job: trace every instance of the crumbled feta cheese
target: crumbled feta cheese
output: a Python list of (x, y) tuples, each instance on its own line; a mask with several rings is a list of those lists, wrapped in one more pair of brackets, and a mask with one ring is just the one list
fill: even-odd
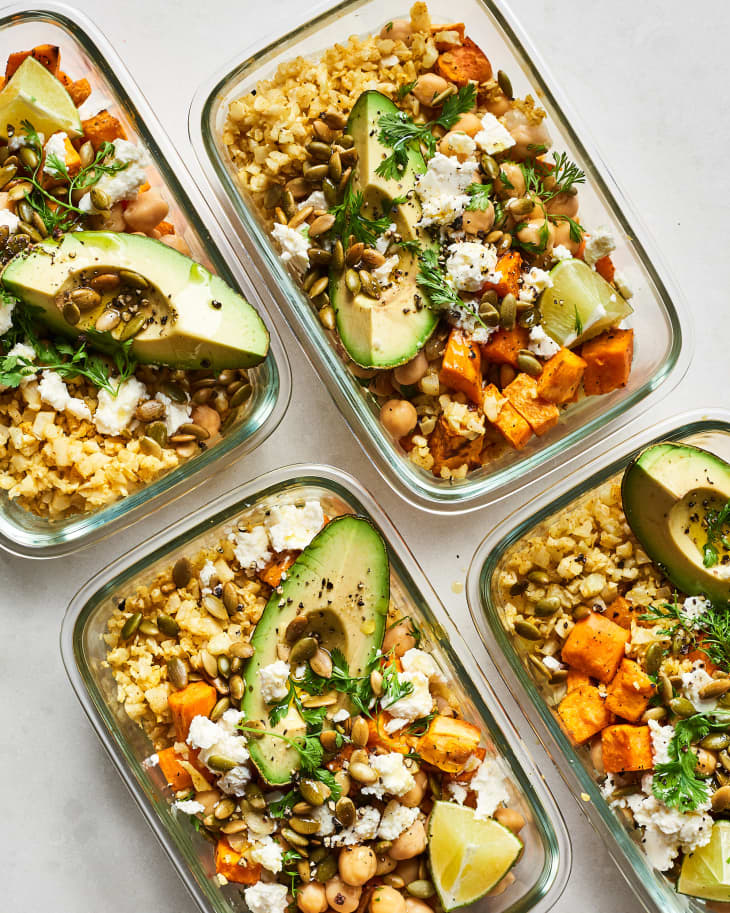
[(600, 226), (591, 233), (587, 240), (584, 251), (584, 261), (590, 266), (594, 268), (597, 261), (610, 254), (616, 247), (613, 236), (609, 229), (604, 226)]
[(418, 195), (422, 203), (422, 213), (421, 224), (425, 226), (434, 224), (449, 225), (463, 213), (470, 200), (469, 196), (465, 193), (467, 187), (473, 182), (477, 166), (476, 160), (470, 159), (462, 163), (456, 158), (437, 152), (429, 161), (426, 172), (416, 178)]
[(7, 226), (10, 234), (14, 233), (18, 230), (20, 221), (19, 217), (13, 212), (7, 209), (0, 209), (0, 226)]
[(290, 264), (294, 270), (301, 273), (308, 269), (309, 265), (308, 251), (309, 247), (309, 240), (302, 231), (294, 229), (277, 222), (273, 227), (272, 234), (275, 240), (279, 243), (281, 249), (280, 258), (286, 264)]
[(409, 682), (413, 685), (413, 689), (410, 693), (391, 703), (383, 703), (382, 705), (393, 718), (385, 724), (385, 728), (388, 733), (396, 731), (417, 719), (427, 716), (433, 708), (433, 698), (429, 690), (429, 680), (422, 672), (404, 672), (398, 676), (400, 682)]
[(449, 792), (453, 800), (459, 805), (463, 805), (468, 795), (468, 790), (463, 784), (453, 781), (447, 784)]
[(143, 768), (148, 770), (158, 766), (159, 762), (159, 757), (157, 753), (153, 753), (143, 760), (142, 764)]
[(230, 537), (235, 544), (234, 551), (236, 558), (245, 571), (251, 568), (262, 569), (272, 557), (268, 533), (264, 526), (256, 526), (252, 530), (235, 534)]
[(386, 259), (382, 265), (371, 270), (371, 274), (378, 282), (382, 286), (387, 285), (392, 274), (399, 264), (400, 259), (397, 253), (394, 255)]
[(101, 434), (118, 435), (125, 430), (132, 419), (137, 405), (140, 400), (147, 397), (147, 390), (144, 384), (135, 378), (131, 377), (121, 383), (116, 379), (110, 381), (117, 391), (116, 398), (106, 389), (99, 389), (96, 410), (93, 419), (96, 428)]
[(50, 136), (44, 148), (45, 158), (43, 168), (43, 172), (56, 177), (60, 172), (49, 160), (51, 155), (55, 156), (65, 165), (67, 160), (66, 155), (66, 147), (65, 142), (68, 138), (66, 132), (57, 132)]
[(241, 765), (237, 765), (229, 770), (217, 781), (217, 787), (226, 794), (241, 797), (245, 795), (247, 785), (251, 779), (251, 771), (247, 766)]
[(38, 387), (42, 401), (50, 405), (59, 412), (67, 411), (78, 418), (90, 420), (91, 416), (90, 410), (83, 399), (71, 396), (62, 378), (55, 371), (45, 370), (41, 372), (41, 377)]
[(552, 671), (556, 671), (564, 668), (563, 664), (557, 660), (551, 655), (543, 655), (542, 658), (543, 665)]
[(100, 92), (93, 90), (90, 96), (78, 108), (80, 117), (84, 120), (92, 117), (104, 110), (108, 110), (114, 103), (113, 100), (101, 94)]
[(404, 671), (409, 672), (420, 672), (426, 676), (430, 681), (444, 682), (445, 678), (436, 663), (432, 655), (423, 650), (414, 647), (406, 651), (401, 658), (401, 664)]
[(515, 141), (511, 134), (497, 118), (492, 113), (486, 113), (482, 119), (482, 128), (475, 136), (475, 142), (482, 150), (491, 155), (501, 152), (515, 145)]
[(350, 718), (350, 713), (343, 707), (338, 710), (333, 714), (331, 718), (334, 723), (341, 722), (345, 720)]
[(404, 795), (415, 786), (415, 780), (413, 776), (404, 764), (403, 754), (395, 752), (386, 754), (371, 756), (370, 765), (379, 775), (379, 779), (372, 785), (362, 787), (361, 792), (368, 795), (373, 795), (381, 799), (386, 794), (397, 796)]
[(255, 842), (251, 851), (250, 856), (253, 861), (258, 863), (265, 869), (275, 874), (282, 870), (283, 862), (283, 853), (282, 846), (270, 836), (265, 836)]
[(694, 596), (686, 598), (683, 604), (682, 613), (686, 618), (694, 622), (698, 622), (702, 617), (711, 607), (711, 603), (703, 597)]
[(718, 564), (710, 569), (712, 574), (716, 577), (721, 580), (725, 580), (730, 579), (730, 564)]
[(537, 326), (530, 329), (528, 348), (535, 355), (546, 358), (550, 358), (560, 350), (560, 346), (547, 334), (541, 326)]
[(468, 134), (458, 131), (447, 134), (440, 143), (439, 147), (444, 154), (462, 157), (465, 159), (473, 157), (476, 151), (476, 142)]
[(335, 828), (335, 820), (331, 810), (325, 805), (315, 807), (308, 815), (319, 822), (320, 826), (318, 833), (319, 836), (328, 836), (334, 832)]
[(214, 564), (209, 560), (207, 560), (199, 573), (199, 579), (204, 588), (209, 588), (212, 577), (218, 574)]
[(325, 844), (331, 846), (340, 846), (355, 845), (367, 840), (371, 840), (376, 837), (381, 817), (380, 812), (372, 806), (364, 806), (357, 809), (357, 819), (353, 825), (332, 836), (325, 838)]
[(12, 326), (12, 315), (14, 310), (15, 304), (12, 300), (8, 301), (0, 298), (0, 336), (1, 336), (8, 332)]
[(386, 806), (379, 826), (377, 836), (384, 840), (395, 840), (414, 823), (419, 814), (419, 807), (409, 808), (400, 804), (395, 800), (391, 800)]
[(289, 688), (290, 665), (281, 659), (276, 661), (258, 670), (258, 675), (260, 679), (260, 690), (261, 696), (265, 703), (271, 704), (286, 698)]
[(273, 549), (278, 552), (293, 549), (304, 549), (312, 540), (322, 527), (324, 523), (324, 515), (321, 504), (317, 501), (308, 501), (301, 507), (286, 504), (273, 507), (264, 521), (269, 533)]
[(397, 227), (395, 223), (391, 223), (386, 231), (375, 240), (375, 249), (380, 253), (384, 255), (387, 251), (393, 237), (397, 231)]
[(633, 290), (624, 273), (617, 270), (614, 275), (614, 283), (616, 288), (623, 298), (628, 299), (633, 296)]
[(168, 436), (172, 436), (181, 425), (191, 421), (192, 408), (190, 403), (179, 403), (175, 402), (165, 394), (161, 392), (157, 392), (154, 398), (165, 406), (165, 413), (164, 420)]
[(35, 349), (31, 346), (24, 343), (16, 343), (7, 353), (8, 356), (15, 356), (26, 359), (28, 361), (35, 361), (36, 355)]
[(558, 260), (562, 260), (573, 259), (573, 255), (567, 247), (563, 245), (558, 245), (552, 248), (552, 255), (554, 259)]
[(519, 300), (530, 303), (534, 302), (540, 293), (547, 288), (552, 287), (553, 283), (549, 273), (539, 268), (533, 267), (527, 273), (523, 273), (521, 277), (522, 281), (521, 287), (519, 293)]
[(467, 404), (454, 400), (447, 394), (443, 394), (439, 399), (442, 410), (443, 417), (454, 434), (466, 437), (469, 440), (474, 440), (485, 433), (485, 418), (484, 414), (475, 409), (471, 409)]
[(491, 817), (500, 804), (509, 800), (509, 795), (506, 788), (506, 783), (498, 762), (493, 758), (485, 757), (473, 778), (470, 785), (476, 794), (476, 803), (475, 818), (480, 819)]
[[(8, 139), (8, 147), (11, 152), (17, 152), (23, 147), (28, 145), (29, 141), (27, 135), (23, 133), (17, 133)], [(43, 133), (37, 133), (38, 139), (42, 147), (46, 139), (45, 138)]]
[(298, 210), (301, 210), (311, 206), (316, 210), (325, 210), (329, 209), (329, 205), (326, 200), (324, 194), (321, 190), (315, 190), (308, 196), (299, 202), (298, 206)]
[(204, 764), (213, 755), (220, 755), (232, 761), (238, 765), (244, 764), (249, 758), (245, 737), (241, 735), (235, 735), (234, 731), (230, 731), (229, 726), (214, 722), (201, 714), (193, 718), (188, 733), (187, 742), (192, 748), (199, 749), (199, 758)]
[(286, 885), (259, 881), (250, 887), (244, 889), (244, 899), (250, 913), (286, 913), (288, 906), (287, 894), (288, 890)]
[(477, 291), (490, 276), (491, 272), (497, 264), (498, 255), (496, 249), (493, 245), (470, 241), (472, 242), (459, 242), (449, 245), (449, 256), (446, 262), (446, 280), (455, 290)]
[(699, 693), (703, 687), (712, 682), (712, 678), (705, 669), (703, 664), (698, 663), (693, 666), (692, 671), (681, 673), (682, 685), (682, 689), (685, 695), (690, 701), (698, 712), (706, 712), (714, 708), (717, 703), (717, 698), (706, 699), (702, 699)]
[[(139, 190), (147, 181), (146, 169), (151, 163), (149, 155), (141, 146), (124, 139), (116, 139), (113, 144), (114, 148), (113, 162), (125, 165), (123, 169), (111, 174), (104, 174), (95, 186), (99, 190), (108, 194), (112, 205), (120, 201), (134, 199), (137, 195)], [(95, 210), (89, 192), (82, 197), (78, 205), (83, 212), (91, 212)]]
[(173, 808), (176, 810), (189, 815), (193, 815), (204, 812), (204, 806), (200, 803), (191, 799), (189, 800), (180, 800), (173, 803)]
[(648, 721), (652, 746), (652, 757), (655, 766), (660, 763), (665, 763), (670, 760), (668, 752), (668, 748), (674, 734), (674, 728), (670, 725), (662, 725), (655, 720)]

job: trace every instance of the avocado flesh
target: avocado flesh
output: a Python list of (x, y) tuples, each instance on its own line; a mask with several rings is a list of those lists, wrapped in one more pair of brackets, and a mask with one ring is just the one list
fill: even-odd
[[(352, 295), (345, 282), (345, 273), (333, 271), (330, 278), (330, 298), (335, 311), (338, 334), (351, 359), (362, 367), (389, 368), (408, 362), (421, 349), (437, 325), (439, 316), (429, 307), (428, 298), (417, 284), (419, 262), (415, 253), (399, 249), (399, 266), (378, 300), (361, 293)], [(345, 131), (353, 137), (358, 156), (351, 180), (353, 191), (362, 190), (364, 199), (363, 211), (371, 217), (389, 214), (402, 240), (418, 240), (424, 248), (434, 243), (417, 228), (422, 211), (414, 189), (416, 176), (427, 169), (419, 150), (410, 150), (408, 165), (399, 179), (387, 179), (377, 174), (376, 169), (392, 150), (379, 142), (379, 119), (382, 114), (398, 112), (398, 108), (385, 96), (375, 91), (367, 91), (360, 96), (350, 114)], [(406, 201), (392, 208), (392, 199), (406, 196)]]
[(730, 600), (730, 580), (718, 576), (717, 571), (725, 567), (724, 556), (730, 554), (717, 539), (715, 543), (720, 561), (711, 569), (704, 566), (702, 549), (707, 541), (707, 530), (703, 522), (707, 510), (719, 510), (730, 498), (730, 464), (711, 453), (689, 445), (668, 442), (651, 446), (638, 455), (626, 469), (622, 485), (623, 506), (628, 523), (651, 559), (659, 565), (672, 583), (688, 595), (705, 595), (714, 602)]
[[(133, 338), (132, 353), (138, 361), (189, 369), (210, 368), (214, 370), (251, 367), (261, 362), (267, 354), (269, 341), (268, 331), (254, 308), (222, 280), (191, 259), (158, 241), (138, 235), (107, 232), (75, 232), (66, 234), (58, 241), (48, 239), (12, 259), (2, 273), (2, 285), (27, 304), (42, 308), (44, 322), (54, 331), (73, 338), (91, 328), (111, 296), (96, 310), (84, 314), (75, 327), (66, 321), (57, 303), (67, 291), (84, 284), (85, 278), (98, 273), (128, 270), (142, 275), (150, 285), (144, 292), (151, 304), (145, 311), (150, 317), (148, 324)], [(117, 339), (123, 328), (121, 324), (110, 334)]]
[[(389, 564), (385, 545), (379, 533), (365, 518), (344, 515), (329, 522), (300, 555), (288, 571), (285, 580), (269, 599), (251, 641), (255, 651), (246, 669), (246, 688), (241, 708), (249, 721), (261, 721), (265, 728), (297, 740), (304, 738), (306, 725), (292, 703), (287, 716), (273, 727), (269, 723), (269, 705), (261, 698), (259, 670), (278, 660), (278, 644), (286, 644), (286, 628), (295, 616), (305, 614), (310, 622), (302, 636), (317, 636), (321, 646), (328, 651), (338, 648), (347, 660), (351, 677), (363, 675), (372, 657), (382, 644), (389, 602)], [(266, 735), (248, 742), (250, 757), (267, 783), (274, 785), (288, 784), (299, 767), (299, 753), (282, 739)], [(349, 705), (346, 695), (338, 695), (338, 701), (330, 710)]]

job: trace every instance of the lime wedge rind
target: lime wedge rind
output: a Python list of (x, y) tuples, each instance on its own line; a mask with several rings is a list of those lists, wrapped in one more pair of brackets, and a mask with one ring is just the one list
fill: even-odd
[(730, 903), (730, 820), (721, 820), (714, 823), (710, 843), (685, 856), (677, 885), (677, 892), (703, 899)]
[(0, 93), (0, 135), (7, 138), (9, 125), (18, 133), (24, 120), (30, 122), (38, 133), (43, 133), (47, 139), (51, 134), (61, 131), (72, 137), (82, 134), (80, 115), (70, 96), (64, 87), (44, 66), (31, 56), (24, 60)]

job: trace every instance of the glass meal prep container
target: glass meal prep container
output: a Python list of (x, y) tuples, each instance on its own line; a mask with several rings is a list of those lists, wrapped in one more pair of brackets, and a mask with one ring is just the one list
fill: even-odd
[[(225, 238), (206, 214), (205, 204), (192, 183), (180, 159), (119, 57), (98, 30), (82, 14), (61, 5), (49, 4), (42, 10), (28, 10), (18, 6), (5, 8), (0, 19), (0, 55), (4, 59), (12, 52), (50, 43), (60, 47), (62, 68), (74, 78), (86, 77), (91, 84), (93, 98), (104, 100), (123, 124), (129, 137), (146, 148), (152, 163), (148, 170), (148, 182), (170, 205), (170, 219), (190, 249), (190, 255), (222, 277), (258, 309), (266, 323), (270, 323), (258, 295), (226, 245)], [(147, 485), (103, 508), (54, 520), (39, 517), (15, 503), (3, 491), (0, 506), (0, 547), (27, 557), (51, 557), (74, 550), (136, 520), (150, 509), (152, 500), (182, 491), (200, 483), (221, 459), (235, 459), (254, 448), (272, 432), (283, 416), (290, 394), (290, 378), (288, 362), (281, 343), (269, 325), (271, 340), (267, 359), (249, 372), (252, 394), (220, 441)]]
[(236, 61), (202, 86), (190, 107), (190, 134), (202, 169), (221, 205), (226, 222), (239, 239), (240, 249), (255, 261), (273, 295), (365, 451), (397, 492), (413, 503), (426, 509), (467, 511), (507, 495), (578, 456), (605, 434), (606, 425), (637, 405), (647, 408), (649, 395), (665, 382), (671, 371), (677, 380), (686, 368), (692, 338), (684, 313), (680, 324), (680, 295), (671, 283), (648, 236), (599, 157), (575, 121), (544, 64), (505, 4), (475, 0), (436, 0), (428, 4), (432, 22), (465, 22), (468, 36), (487, 54), (495, 70), (502, 67), (511, 79), (516, 98), (531, 92), (545, 111), (555, 150), (565, 150), (586, 174), (586, 184), (581, 186), (581, 221), (588, 227), (606, 225), (618, 241), (612, 258), (635, 290), (627, 326), (634, 328), (636, 344), (632, 371), (627, 386), (603, 396), (586, 397), (571, 406), (553, 429), (518, 452), (511, 449), (459, 480), (438, 478), (411, 462), (379, 422), (377, 401), (346, 365), (340, 342), (320, 322), (317, 312), (285, 267), (252, 198), (240, 188), (233, 162), (222, 137), (230, 102), (252, 91), (259, 80), (269, 78), (280, 64), (300, 55), (313, 59), (348, 36), (378, 33), (384, 24), (398, 16), (407, 17), (410, 3), (396, 9), (384, 0), (353, 0), (338, 5), (266, 46), (245, 47)]
[(108, 648), (103, 638), (121, 594), (129, 594), (136, 585), (151, 581), (160, 569), (221, 540), (236, 522), (249, 517), (254, 522), (274, 506), (318, 500), (329, 520), (349, 513), (366, 517), (382, 531), (389, 552), (391, 601), (413, 618), (422, 631), (428, 649), (443, 667), (466, 718), (481, 725), (488, 742), (501, 757), (517, 807), (527, 822), (521, 833), (525, 849), (513, 871), (517, 879), (502, 894), (479, 901), (473, 908), (494, 911), (547, 911), (555, 904), (567, 881), (570, 868), (570, 846), (563, 819), (514, 726), (505, 713), (448, 614), (439, 603), (419, 567), (380, 507), (354, 479), (338, 470), (318, 465), (298, 465), (277, 470), (243, 485), (177, 522), (162, 545), (149, 539), (108, 566), (79, 590), (66, 613), (60, 637), (66, 672), (87, 716), (137, 803), (201, 910), (219, 912), (245, 909), (238, 884), (221, 888), (213, 875), (213, 848), (183, 815), (176, 814), (171, 807), (172, 793), (159, 768), (143, 764), (154, 749), (141, 726), (128, 717), (118, 698), (116, 680), (104, 662)]
[(585, 815), (603, 839), (607, 849), (646, 910), (676, 913), (712, 909), (712, 904), (676, 892), (669, 880), (654, 870), (636, 841), (638, 832), (622, 822), (618, 813), (609, 806), (595, 780), (589, 750), (584, 746), (574, 746), (559, 723), (555, 709), (548, 704), (545, 679), (540, 680), (527, 658), (527, 652), (518, 648), (520, 640), (508, 632), (504, 606), (511, 599), (500, 582), (500, 575), (514, 551), (526, 538), (549, 527), (564, 510), (573, 506), (611, 480), (620, 480), (626, 466), (637, 453), (653, 443), (671, 441), (693, 445), (728, 460), (730, 456), (730, 413), (715, 409), (667, 419), (614, 448), (600, 460), (596, 458), (582, 473), (579, 484), (558, 483), (506, 518), (485, 537), (471, 561), (467, 583), (467, 593), (470, 611), (483, 641), (513, 696), (519, 703)]

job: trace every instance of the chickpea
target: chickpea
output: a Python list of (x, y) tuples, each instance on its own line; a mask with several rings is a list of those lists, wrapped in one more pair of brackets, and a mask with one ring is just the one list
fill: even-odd
[[(531, 209), (524, 213), (517, 215), (512, 214), (518, 223), (534, 221), (535, 220), (543, 221), (546, 217), (545, 206), (535, 195), (530, 194), (522, 198), (533, 204)], [(508, 203), (507, 209), (511, 212), (511, 208)]]
[(427, 73), (419, 76), (412, 90), (413, 96), (423, 105), (430, 106), (433, 99), (447, 89), (448, 83), (446, 79), (434, 73)]
[(348, 362), (348, 368), (355, 377), (362, 379), (371, 379), (379, 373), (377, 369), (365, 368), (358, 365), (354, 362)]
[(392, 399), (386, 402), (380, 410), (380, 421), (388, 432), (398, 439), (408, 434), (415, 428), (418, 418), (415, 407), (409, 401)]
[(382, 876), (391, 873), (396, 867), (398, 863), (387, 855), (377, 856), (377, 861), (376, 876)]
[(124, 216), (124, 212), (121, 203), (115, 203), (107, 213), (95, 213), (90, 220), (95, 230), (100, 230), (118, 232), (124, 232), (126, 227)]
[(452, 132), (460, 132), (465, 133), (472, 138), (483, 129), (481, 119), (474, 113), (468, 112), (461, 115), (451, 128)]
[(534, 148), (543, 146), (548, 148), (553, 144), (543, 119), (538, 123), (531, 123), (523, 112), (516, 108), (511, 108), (504, 114), (504, 125), (515, 141), (515, 145), (510, 148), (510, 155), (516, 161), (522, 161), (535, 155)]
[[(589, 751), (591, 762), (597, 773), (602, 776), (605, 774), (605, 770), (603, 760), (602, 740), (600, 735), (591, 742)], [(564, 243), (561, 241), (556, 241), (556, 244)]]
[(428, 779), (424, 771), (419, 771), (414, 775), (415, 785), (403, 795), (399, 799), (400, 803), (407, 807), (414, 808), (419, 806), (425, 795)]
[(520, 241), (524, 243), (534, 244), (541, 250), (548, 252), (552, 250), (555, 240), (555, 226), (550, 222), (543, 219), (529, 220), (526, 225), (517, 234)]
[(384, 635), (382, 646), (382, 652), (386, 654), (393, 650), (396, 656), (401, 657), (408, 650), (416, 646), (416, 641), (410, 619), (404, 619), (389, 628)]
[(390, 372), (379, 371), (370, 386), (370, 390), (378, 396), (388, 396), (393, 392), (392, 377)]
[(340, 853), (338, 863), (340, 877), (348, 886), (362, 886), (375, 875), (377, 867), (377, 859), (373, 850), (366, 846), (354, 846), (344, 848)]
[(522, 814), (512, 808), (498, 808), (494, 814), (494, 819), (517, 835), (526, 822)]
[(442, 137), (439, 143), (439, 151), (446, 156), (456, 157), (459, 162), (465, 162), (470, 156), (474, 154), (474, 144), (464, 131), (451, 130)]
[(370, 902), (370, 913), (405, 913), (406, 909), (406, 902), (402, 894), (393, 888), (386, 885), (381, 885), (376, 888), (372, 895)]
[(395, 368), (393, 373), (396, 381), (402, 385), (409, 385), (417, 383), (426, 373), (428, 369), (428, 361), (422, 350), (415, 357), (405, 364)]
[(425, 827), (421, 821), (417, 820), (393, 842), (393, 844), (389, 851), (389, 855), (393, 858), (399, 860), (411, 859), (424, 851), (427, 845), (427, 837)]
[(178, 234), (171, 233), (164, 235), (160, 238), (160, 242), (174, 249), (187, 256), (190, 256), (190, 249), (185, 240)]
[(462, 222), (463, 229), (467, 234), (474, 235), (481, 233), (485, 233), (490, 231), (495, 221), (495, 214), (493, 204), (489, 202), (487, 208), (483, 210), (464, 211)]
[(157, 194), (151, 191), (147, 191), (138, 195), (136, 199), (130, 202), (124, 212), (124, 221), (130, 231), (136, 231), (149, 232), (164, 219), (169, 210), (168, 204)]
[(511, 872), (507, 872), (500, 882), (490, 891), (485, 895), (491, 897), (500, 895), (515, 882), (515, 875)]
[(394, 873), (401, 878), (405, 884), (409, 884), (419, 878), (420, 866), (420, 860), (416, 858), (413, 858), (398, 862), (397, 866)]
[(362, 890), (361, 886), (352, 886), (348, 885), (338, 876), (334, 876), (325, 883), (326, 898), (331, 908), (338, 913), (353, 913), (357, 908), (359, 904)]
[(198, 404), (193, 407), (191, 414), (192, 422), (206, 429), (212, 438), (219, 433), (221, 422), (221, 418), (219, 413), (214, 409), (206, 405)]
[(485, 105), (487, 111), (497, 117), (499, 117), (506, 113), (511, 107), (511, 102), (503, 92), (495, 87), (494, 91), (491, 91)]
[[(561, 221), (553, 225), (554, 233), (554, 245), (557, 246), (561, 245), (567, 248), (571, 253), (575, 255), (580, 247), (580, 243), (573, 240), (570, 233), (571, 229), (569, 223), (564, 221)], [(600, 748), (600, 739), (599, 746)]]
[(381, 38), (390, 39), (394, 41), (402, 41), (407, 42), (411, 39), (412, 29), (410, 20), (404, 19), (395, 19), (390, 22), (386, 23), (381, 30), (380, 35)]
[(433, 909), (424, 901), (409, 897), (410, 898), (406, 898), (406, 913), (433, 913)]
[(328, 903), (326, 895), (325, 886), (317, 882), (310, 882), (299, 887), (296, 900), (298, 908), (304, 913), (324, 913), (328, 908)]
[(524, 197), (526, 190), (525, 178), (520, 167), (514, 163), (508, 162), (501, 165), (500, 174), (504, 173), (511, 187), (503, 183), (499, 176), (495, 182), (495, 189), (499, 194), (511, 197)]
[(571, 218), (575, 218), (578, 214), (579, 206), (578, 194), (561, 192), (546, 204), (549, 213), (557, 215), (564, 215)]

